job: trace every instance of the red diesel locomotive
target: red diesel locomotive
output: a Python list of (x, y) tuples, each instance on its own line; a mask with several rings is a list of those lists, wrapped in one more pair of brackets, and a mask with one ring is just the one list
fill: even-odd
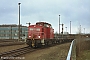
[(54, 30), (51, 25), (51, 24), (44, 22), (38, 22), (34, 25), (30, 25), (28, 28), (28, 39), (26, 41), (27, 44), (32, 47), (35, 47), (43, 45), (51, 44), (53, 42), (54, 36)]

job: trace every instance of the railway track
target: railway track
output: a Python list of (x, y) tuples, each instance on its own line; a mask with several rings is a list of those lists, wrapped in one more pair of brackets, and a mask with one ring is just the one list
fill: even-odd
[[(27, 47), (19, 48), (20, 49), (12, 50), (7, 52), (0, 53), (0, 57), (2, 60), (10, 60), (12, 59), (15, 57), (25, 54), (25, 53), (33, 52), (33, 51), (39, 50), (39, 49), (46, 49), (53, 46), (56, 46), (56, 44), (50, 45), (49, 46), (45, 46), (38, 49), (33, 49), (28, 46)], [(8, 57), (4, 59), (4, 57)], [(58, 44), (57, 44), (58, 45)], [(13, 57), (13, 58), (12, 58)]]
[(28, 46), (26, 47), (20, 48), (15, 50), (7, 51), (9, 52), (0, 53), (0, 55), (1, 59), (5, 60), (4, 56), (5, 57), (8, 57), (6, 60), (10, 59), (10, 57), (16, 57), (20, 55), (22, 55), (26, 53), (35, 51), (37, 49), (33, 49)]
[(7, 46), (18, 45), (24, 44), (26, 42), (2, 42), (1, 44), (0, 42), (0, 47)]
[(17, 42), (17, 40), (0, 40), (0, 43), (5, 42)]

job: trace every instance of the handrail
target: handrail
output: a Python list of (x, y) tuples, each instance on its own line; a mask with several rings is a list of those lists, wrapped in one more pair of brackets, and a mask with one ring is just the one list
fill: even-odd
[(71, 58), (72, 48), (74, 40), (73, 40), (70, 46), (70, 47), (67, 58), (66, 60), (71, 60)]

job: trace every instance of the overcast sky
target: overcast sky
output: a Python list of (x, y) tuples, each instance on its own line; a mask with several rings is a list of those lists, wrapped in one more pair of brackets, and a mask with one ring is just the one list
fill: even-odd
[(31, 24), (35, 24), (36, 22), (41, 21), (47, 22), (53, 25), (51, 26), (54, 28), (55, 32), (57, 31), (58, 33), (58, 27), (59, 21), (58, 23), (59, 19), (59, 13), (60, 15), (60, 19), (61, 23), (60, 21), (61, 25), (63, 22), (64, 26), (64, 33), (66, 30), (65, 26), (66, 28), (67, 26), (67, 30), (70, 34), (70, 20), (71, 22), (71, 26), (72, 24), (71, 31), (72, 29), (71, 33), (77, 33), (78, 31), (79, 26), (81, 25), (82, 32), (84, 32), (84, 27), (85, 29), (85, 33), (90, 33), (90, 0), (0, 0), (0, 25), (5, 24), (18, 24), (18, 2), (22, 3), (21, 4), (20, 7), (21, 5), (21, 23), (22, 25), (26, 25), (27, 22), (31, 22)]

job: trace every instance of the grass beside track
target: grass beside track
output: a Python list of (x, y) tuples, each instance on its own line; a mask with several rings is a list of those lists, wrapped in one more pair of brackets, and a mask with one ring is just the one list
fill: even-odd
[(81, 52), (80, 53), (80, 54), (77, 58), (77, 60), (90, 60), (90, 50), (86, 50)]

